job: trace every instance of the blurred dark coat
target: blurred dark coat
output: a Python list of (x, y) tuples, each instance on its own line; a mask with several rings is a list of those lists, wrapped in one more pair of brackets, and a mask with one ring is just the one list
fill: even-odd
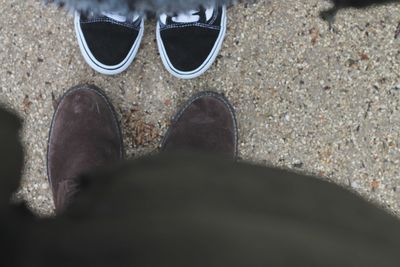
[(319, 179), (282, 170), (220, 160), (209, 156), (177, 155), (163, 155), (137, 160), (81, 177), (81, 189), (72, 205), (62, 214), (54, 218), (46, 219), (35, 218), (23, 205), (11, 205), (9, 200), (19, 184), (22, 164), (22, 152), (18, 136), (19, 123), (15, 116), (0, 110), (0, 249), (1, 253), (0, 266), (9, 267), (70, 267), (171, 266), (175, 267), (272, 266), (310, 266), (343, 267), (358, 266), (367, 267), (388, 266), (398, 267), (400, 260), (400, 222), (394, 217), (339, 186)]

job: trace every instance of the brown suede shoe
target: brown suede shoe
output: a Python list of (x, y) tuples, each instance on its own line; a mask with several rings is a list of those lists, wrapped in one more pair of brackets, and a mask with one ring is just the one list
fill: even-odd
[(204, 92), (193, 97), (175, 117), (172, 122), (172, 124), (163, 141), (162, 148), (163, 151), (174, 151), (179, 150), (204, 152), (218, 154), (233, 158), (237, 157), (237, 125), (234, 110), (226, 98), (221, 95), (211, 92)]
[(61, 99), (55, 112), (49, 136), (47, 160), (47, 169), (49, 181), (52, 188), (54, 201), (57, 213), (63, 211), (79, 188), (77, 178), (80, 175), (90, 171), (97, 167), (103, 166), (123, 159), (123, 143), (118, 121), (115, 115), (114, 109), (102, 91), (96, 87), (91, 85), (82, 85), (70, 89)]

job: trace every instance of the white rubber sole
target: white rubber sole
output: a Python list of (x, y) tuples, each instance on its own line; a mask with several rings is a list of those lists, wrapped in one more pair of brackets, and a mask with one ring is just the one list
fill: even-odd
[(113, 66), (110, 66), (103, 64), (97, 60), (91, 52), (84, 37), (83, 33), (80, 26), (80, 15), (76, 11), (74, 20), (75, 30), (79, 45), (81, 53), (89, 66), (96, 71), (102, 74), (109, 75), (115, 75), (120, 73), (126, 70), (130, 66), (134, 59), (140, 46), (144, 31), (144, 23), (143, 18), (140, 26), (140, 30), (137, 38), (126, 58), (118, 64)]
[(159, 52), (163, 63), (166, 69), (174, 76), (181, 79), (192, 79), (198, 77), (208, 70), (214, 62), (221, 48), (226, 32), (227, 19), (226, 12), (226, 8), (224, 5), (222, 8), (221, 26), (221, 30), (216, 42), (211, 52), (207, 58), (200, 67), (195, 70), (187, 72), (181, 71), (175, 68), (169, 59), (161, 37), (160, 30), (160, 25), (159, 20), (157, 23), (156, 36)]

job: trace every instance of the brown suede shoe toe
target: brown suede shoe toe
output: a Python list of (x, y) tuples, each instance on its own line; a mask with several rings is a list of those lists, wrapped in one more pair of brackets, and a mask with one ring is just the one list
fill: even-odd
[(98, 167), (106, 165), (123, 159), (123, 143), (118, 121), (115, 115), (114, 109), (102, 91), (96, 87), (91, 85), (82, 85), (70, 89), (61, 99), (54, 115), (49, 136), (47, 162), (48, 177), (52, 188), (56, 211), (59, 212), (65, 209), (78, 189), (78, 184), (77, 177)]
[(233, 158), (237, 157), (237, 144), (238, 134), (237, 125), (234, 110), (226, 98), (216, 93), (210, 92), (204, 92), (193, 97), (175, 117), (172, 122), (172, 124), (163, 141), (162, 148), (163, 151), (174, 151), (178, 150), (183, 151), (203, 152), (217, 154)]

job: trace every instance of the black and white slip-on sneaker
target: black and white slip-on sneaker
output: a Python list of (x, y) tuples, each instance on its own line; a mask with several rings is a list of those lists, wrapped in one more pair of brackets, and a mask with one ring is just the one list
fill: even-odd
[(119, 15), (104, 13), (100, 16), (86, 15), (75, 13), (75, 29), (80, 49), (85, 61), (95, 70), (103, 74), (112, 75), (118, 74), (127, 69), (135, 57), (140, 45), (144, 29), (144, 21), (142, 17), (137, 15), (132, 17), (124, 17)]
[(184, 14), (179, 14), (175, 16), (170, 16), (163, 14), (160, 16), (157, 24), (157, 41), (160, 54), (163, 63), (168, 71), (173, 75), (179, 78), (185, 79), (189, 79), (197, 77), (204, 73), (212, 64), (216, 58), (222, 45), (226, 30), (227, 19), (225, 5), (217, 8), (199, 8), (199, 10), (194, 10)]

